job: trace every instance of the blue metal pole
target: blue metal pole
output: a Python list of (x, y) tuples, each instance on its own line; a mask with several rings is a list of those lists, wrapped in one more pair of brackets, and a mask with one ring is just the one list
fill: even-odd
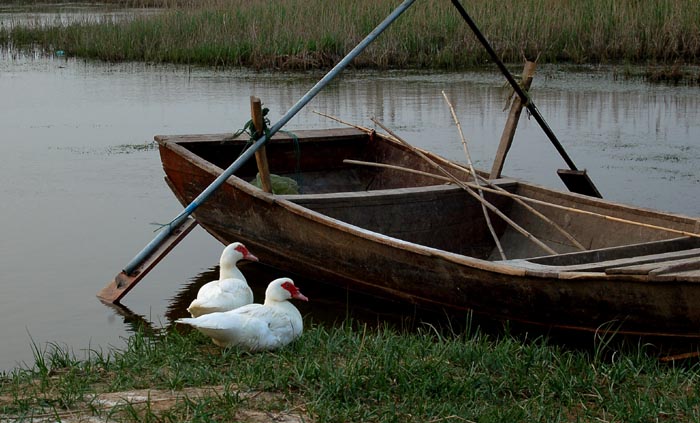
[(147, 258), (151, 255), (166, 238), (181, 224), (220, 186), (252, 156), (262, 146), (308, 103), (357, 56), (370, 44), (394, 21), (413, 4), (415, 0), (406, 0), (397, 8), (337, 64), (302, 97), (290, 109), (269, 131), (269, 136), (264, 135), (260, 138), (228, 167), (169, 224), (160, 231), (158, 235), (135, 256), (126, 266), (123, 270), (128, 276)]

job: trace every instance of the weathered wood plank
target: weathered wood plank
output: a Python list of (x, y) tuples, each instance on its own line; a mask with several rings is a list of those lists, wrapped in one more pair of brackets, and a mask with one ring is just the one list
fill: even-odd
[(693, 270), (695, 266), (700, 266), (700, 249), (696, 250), (691, 250), (695, 253), (688, 252), (689, 258), (669, 260), (670, 256), (665, 254), (663, 258), (651, 262), (620, 266), (616, 266), (605, 270), (606, 274), (651, 274), (649, 273), (659, 274), (678, 271)]
[[(293, 131), (293, 134), (300, 140), (327, 140), (358, 139), (365, 139), (368, 135), (364, 132), (354, 128), (336, 128), (338, 129), (320, 130), (305, 130)], [(204, 143), (221, 142), (233, 140), (233, 133), (216, 133), (214, 134), (194, 134), (172, 135), (157, 135), (153, 138), (158, 142), (189, 143)], [(275, 140), (290, 140), (295, 137), (289, 132), (279, 132), (272, 136), (271, 142)], [(241, 134), (236, 140), (248, 141), (248, 134)]]
[(557, 266), (582, 265), (586, 263), (594, 263), (613, 260), (679, 251), (695, 248), (700, 248), (700, 239), (688, 237), (679, 237), (679, 238), (626, 245), (613, 247), (603, 248), (581, 252), (575, 252), (553, 256), (545, 256), (527, 259), (531, 262), (539, 264)]
[(675, 263), (667, 263), (663, 266), (654, 270), (650, 271), (650, 274), (657, 275), (674, 272), (674, 273), (688, 271), (696, 270), (700, 269), (700, 258), (691, 258), (684, 260), (679, 260)]
[[(682, 259), (692, 257), (700, 257), (700, 247), (695, 249), (676, 251), (664, 253), (638, 256), (583, 264), (578, 265), (562, 266), (558, 269), (569, 272), (574, 271), (604, 271), (607, 273), (615, 273), (617, 269), (626, 266), (636, 266), (651, 263), (665, 262), (676, 259)], [(623, 271), (618, 272), (623, 274)]]
[[(272, 186), (268, 161), (265, 146), (262, 146), (255, 152), (255, 156), (262, 188), (265, 192), (272, 193)], [(252, 96), (250, 97), (251, 109), (251, 116), (257, 135), (262, 136), (264, 129), (264, 119), (262, 111), (262, 102), (258, 97)]]
[(649, 280), (653, 282), (681, 282), (700, 283), (700, 270), (689, 270), (691, 271), (668, 273), (669, 274), (651, 275), (649, 276)]
[[(512, 143), (521, 113), (524, 106), (523, 100), (519, 96), (515, 95), (511, 105), (510, 111), (503, 131), (489, 177), (489, 179), (499, 178), (505, 162), (506, 157), (511, 147)], [(523, 71), (521, 82), (523, 91), (528, 91), (532, 83), (536, 67), (536, 62), (526, 61)]]

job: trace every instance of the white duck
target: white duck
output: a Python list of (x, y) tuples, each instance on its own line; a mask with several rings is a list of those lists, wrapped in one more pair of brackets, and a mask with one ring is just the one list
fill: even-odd
[(195, 318), (181, 318), (175, 322), (191, 325), (207, 336), (211, 337), (214, 343), (223, 347), (236, 346), (251, 352), (276, 349), (288, 344), (301, 335), (303, 328), (303, 323), (301, 315), (294, 305), (287, 300), (294, 298), (308, 302), (308, 298), (304, 296), (289, 278), (280, 278), (271, 282), (266, 290), (264, 304), (250, 304), (230, 311), (211, 313)]
[(200, 288), (196, 298), (190, 305), (187, 310), (194, 318), (209, 313), (227, 311), (249, 304), (253, 302), (253, 293), (245, 278), (237, 266), (237, 262), (242, 259), (253, 261), (258, 261), (257, 257), (250, 253), (242, 243), (236, 242), (229, 245), (223, 250), (220, 260), (220, 273), (219, 280), (209, 282)]

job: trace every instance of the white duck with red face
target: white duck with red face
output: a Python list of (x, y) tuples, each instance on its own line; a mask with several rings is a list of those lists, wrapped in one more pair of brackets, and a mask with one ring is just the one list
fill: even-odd
[(301, 315), (295, 306), (287, 300), (294, 299), (309, 301), (299, 290), (290, 278), (280, 278), (271, 282), (266, 291), (264, 304), (251, 304), (226, 312), (211, 313), (195, 318), (181, 318), (176, 322), (190, 325), (211, 338), (215, 344), (224, 347), (235, 346), (251, 352), (277, 349), (288, 344), (301, 335), (303, 328), (303, 323)]
[(250, 253), (246, 247), (240, 242), (236, 242), (229, 245), (223, 250), (220, 260), (220, 273), (219, 280), (209, 282), (200, 288), (196, 298), (190, 305), (187, 310), (194, 318), (208, 313), (229, 311), (253, 302), (253, 293), (241, 271), (237, 268), (237, 263), (242, 260), (258, 261), (257, 257)]

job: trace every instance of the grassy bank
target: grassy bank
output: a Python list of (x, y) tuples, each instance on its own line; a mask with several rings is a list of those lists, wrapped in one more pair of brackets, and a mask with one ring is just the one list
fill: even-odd
[(108, 353), (93, 351), (81, 359), (58, 347), (36, 352), (36, 368), (17, 370), (0, 378), (0, 420), (44, 416), (48, 420), (77, 421), (77, 417), (97, 416), (104, 421), (269, 421), (273, 416), (284, 421), (344, 422), (355, 421), (392, 422), (566, 422), (589, 421), (626, 422), (683, 422), (700, 420), (700, 370), (697, 364), (680, 366), (664, 364), (637, 346), (624, 353), (608, 351), (603, 341), (592, 352), (566, 350), (540, 339), (525, 341), (506, 335), (497, 340), (484, 334), (444, 335), (428, 327), (415, 333), (402, 333), (388, 329), (371, 329), (348, 325), (330, 330), (314, 326), (292, 345), (276, 353), (246, 354), (232, 349), (220, 350), (196, 332), (183, 335), (174, 331), (152, 339), (142, 334), (132, 335), (123, 351)]
[[(63, 50), (69, 55), (111, 61), (140, 61), (268, 68), (303, 69), (332, 66), (398, 5), (400, 1), (354, 0), (286, 0), (272, 3), (259, 0), (215, 0), (189, 1), (162, 0), (166, 6), (162, 14), (139, 17), (132, 21), (119, 23), (77, 23), (61, 27), (32, 29), (20, 28), (0, 29), (0, 43), (23, 49), (38, 46), (46, 51)], [(530, 58), (540, 57), (540, 62), (665, 64), (698, 63), (700, 58), (700, 3), (683, 0), (590, 0), (584, 1), (525, 0), (501, 2), (483, 1), (466, 4), (468, 11), (506, 62), (521, 63), (523, 54)], [(354, 63), (359, 67), (455, 69), (482, 64), (488, 61), (486, 53), (448, 1), (417, 2)]]

